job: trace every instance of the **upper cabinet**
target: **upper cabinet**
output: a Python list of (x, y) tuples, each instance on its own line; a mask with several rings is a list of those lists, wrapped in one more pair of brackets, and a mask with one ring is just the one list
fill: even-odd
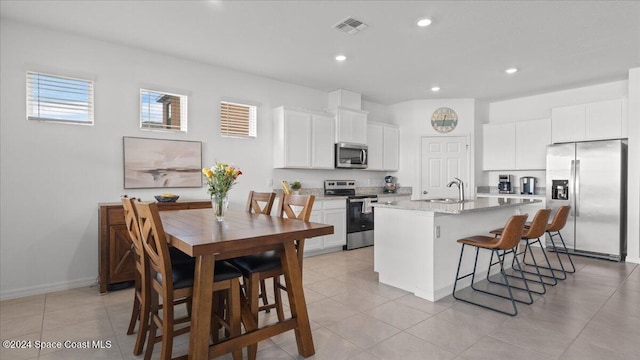
[(367, 144), (367, 120), (368, 112), (364, 111), (351, 109), (343, 107), (336, 107), (336, 131), (335, 142), (341, 142), (359, 144)]
[(515, 123), (506, 123), (502, 124), (483, 124), (483, 170), (502, 170), (515, 168)]
[(546, 169), (546, 148), (551, 142), (551, 121), (548, 119), (542, 119), (540, 120), (524, 121), (515, 123), (516, 144), (515, 151), (515, 164), (517, 170), (525, 170)]
[(579, 141), (614, 139), (626, 137), (626, 117), (624, 113), (625, 107), (625, 101), (622, 99), (618, 99), (585, 104), (554, 108), (552, 110), (552, 139), (553, 143), (557, 143)]
[(334, 169), (334, 119), (331, 115), (281, 107), (272, 110), (274, 142), (274, 168), (303, 168)]
[(546, 165), (546, 148), (551, 142), (551, 123), (549, 119), (525, 121), (515, 123), (483, 124), (483, 170), (527, 170), (544, 169)]
[(368, 162), (367, 170), (397, 171), (399, 167), (399, 130), (397, 126), (389, 124), (377, 123), (367, 123)]

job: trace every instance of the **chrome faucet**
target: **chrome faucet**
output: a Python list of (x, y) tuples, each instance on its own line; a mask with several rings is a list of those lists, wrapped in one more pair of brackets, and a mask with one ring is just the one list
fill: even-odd
[(452, 187), (450, 186), (455, 185), (458, 187), (459, 193), (459, 201), (462, 202), (464, 201), (464, 184), (462, 180), (456, 177), (454, 181), (449, 182), (447, 185), (447, 187)]

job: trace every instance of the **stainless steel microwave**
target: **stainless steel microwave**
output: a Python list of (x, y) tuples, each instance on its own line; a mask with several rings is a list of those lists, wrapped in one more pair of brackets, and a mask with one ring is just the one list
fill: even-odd
[(337, 143), (335, 146), (335, 154), (336, 158), (335, 163), (335, 168), (344, 168), (367, 169), (367, 161), (368, 149), (367, 145), (346, 143)]

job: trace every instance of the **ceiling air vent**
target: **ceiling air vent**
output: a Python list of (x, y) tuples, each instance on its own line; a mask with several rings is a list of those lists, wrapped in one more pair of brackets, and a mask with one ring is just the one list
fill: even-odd
[(348, 17), (332, 27), (338, 30), (353, 35), (367, 28), (369, 26), (363, 22), (352, 17)]

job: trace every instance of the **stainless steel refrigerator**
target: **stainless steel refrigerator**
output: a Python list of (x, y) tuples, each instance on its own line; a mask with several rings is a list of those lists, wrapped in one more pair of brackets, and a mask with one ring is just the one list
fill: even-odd
[(626, 151), (627, 145), (625, 140), (608, 140), (548, 145), (547, 149), (546, 174), (546, 194), (547, 206), (554, 210), (563, 205), (570, 205), (572, 209), (566, 226), (561, 232), (570, 252), (622, 261), (626, 255), (626, 172), (627, 164)]

